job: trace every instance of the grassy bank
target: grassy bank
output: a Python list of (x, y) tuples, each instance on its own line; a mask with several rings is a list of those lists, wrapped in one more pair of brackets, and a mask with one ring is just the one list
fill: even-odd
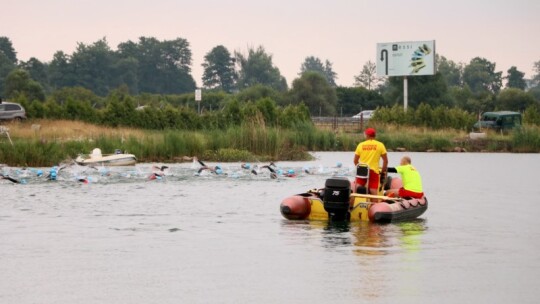
[(0, 137), (0, 163), (16, 166), (48, 166), (73, 159), (80, 153), (89, 153), (94, 148), (99, 147), (105, 155), (111, 153), (116, 149), (121, 149), (137, 156), (139, 162), (178, 162), (183, 160), (185, 156), (197, 156), (201, 159), (220, 161), (258, 161), (281, 160), (301, 160), (311, 158), (307, 151), (319, 148), (330, 149), (333, 144), (325, 138), (334, 138), (331, 132), (320, 132), (307, 126), (302, 130), (293, 131), (284, 129), (260, 127), (249, 125), (221, 130), (199, 131), (181, 131), (175, 130), (153, 131), (125, 128), (111, 128), (89, 124), (77, 121), (49, 120), (37, 120), (29, 122), (6, 124), (13, 143), (12, 146), (7, 137)]
[[(252, 161), (289, 160), (305, 160), (310, 158), (308, 151), (353, 151), (358, 143), (363, 137), (359, 132), (355, 133), (334, 132), (326, 130), (318, 130), (309, 124), (303, 125), (295, 130), (265, 127), (258, 125), (245, 125), (224, 130), (192, 131), (149, 131), (137, 129), (104, 127), (76, 121), (54, 120), (36, 120), (20, 123), (10, 123), (5, 125), (9, 130), (13, 146), (5, 135), (0, 138), (0, 163), (15, 166), (48, 166), (72, 159), (82, 153), (88, 153), (94, 148), (99, 147), (104, 154), (111, 153), (117, 148), (136, 155), (140, 162), (180, 162), (187, 156), (197, 156), (201, 159), (215, 161)], [(450, 129), (446, 130), (433, 130), (426, 128), (403, 127), (392, 125), (376, 125), (379, 140), (383, 141), (389, 150), (408, 151), (431, 151), (450, 152), (454, 151), (519, 152), (540, 152), (540, 127), (525, 127), (508, 135), (488, 133), (486, 139), (470, 140), (467, 132)]]

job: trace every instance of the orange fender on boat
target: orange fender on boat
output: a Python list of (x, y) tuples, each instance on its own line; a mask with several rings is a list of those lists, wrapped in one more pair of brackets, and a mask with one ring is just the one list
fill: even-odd
[(287, 219), (292, 220), (297, 220), (306, 219), (309, 215), (311, 211), (311, 204), (308, 198), (313, 195), (307, 194), (301, 194), (297, 195), (294, 195), (286, 198), (281, 202), (280, 207), (281, 214)]
[(409, 199), (404, 199), (391, 203), (383, 202), (372, 204), (369, 209), (368, 216), (371, 221), (386, 221), (406, 219), (415, 218), (423, 214), (427, 208), (427, 199), (428, 198), (424, 197), (420, 199), (413, 198)]
[(368, 211), (368, 216), (371, 221), (372, 221), (376, 220), (376, 214), (381, 213), (392, 212), (392, 208), (391, 208), (390, 204), (381, 202), (382, 203), (376, 203), (371, 205)]

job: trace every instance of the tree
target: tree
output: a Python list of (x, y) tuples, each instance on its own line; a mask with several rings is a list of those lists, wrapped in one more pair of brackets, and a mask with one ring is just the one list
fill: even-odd
[(355, 82), (354, 85), (363, 87), (369, 90), (376, 89), (382, 85), (384, 78), (382, 77), (377, 77), (376, 68), (376, 64), (371, 61), (367, 61), (364, 65), (360, 74), (354, 77)]
[[(446, 81), (440, 73), (437, 73), (432, 76), (420, 76), (408, 77), (408, 106), (415, 107), (422, 103), (428, 104), (433, 107), (440, 105), (452, 106), (454, 105), (454, 101), (449, 93)], [(403, 102), (403, 81), (401, 77), (389, 77), (389, 85), (385, 94), (385, 99), (390, 105), (395, 103), (402, 104)]]
[(0, 54), (3, 54), (11, 64), (16, 65), (18, 61), (17, 56), (12, 44), (11, 40), (7, 37), (2, 36), (1, 38), (0, 36)]
[(64, 87), (75, 86), (76, 82), (75, 78), (75, 74), (72, 66), (70, 62), (71, 58), (70, 56), (61, 51), (57, 51), (53, 56), (53, 59), (49, 65), (49, 78), (50, 84), (53, 90), (58, 89)]
[(306, 57), (300, 68), (300, 73), (297, 75), (302, 76), (304, 73), (309, 72), (317, 72), (321, 74), (322, 75), (324, 75), (325, 71), (324, 66), (322, 62), (319, 58), (312, 56), (308, 56), (310, 57)]
[(324, 77), (320, 73), (314, 72), (306, 72), (299, 78), (294, 80), (291, 90), (289, 92), (289, 99), (292, 104), (298, 105), (304, 103), (309, 109), (312, 116), (331, 116), (336, 114), (337, 95), (335, 89), (331, 87)]
[(191, 73), (192, 55), (189, 43), (186, 39), (180, 38), (161, 42), (161, 54), (162, 64), (165, 66), (161, 70), (164, 77), (163, 82), (163, 92), (175, 94), (181, 93), (192, 92), (196, 89), (196, 85)]
[(498, 95), (496, 101), (497, 106), (501, 110), (520, 111), (524, 111), (528, 107), (535, 104), (535, 100), (532, 95), (520, 89), (514, 88), (508, 88), (501, 91)]
[(250, 101), (254, 102), (260, 99), (269, 98), (275, 101), (279, 105), (283, 105), (284, 101), (283, 94), (276, 90), (268, 86), (260, 85), (262, 84), (258, 84), (247, 88), (241, 91), (235, 96), (239, 101), (246, 102)]
[(337, 103), (338, 109), (345, 116), (351, 116), (358, 113), (363, 110), (371, 110), (387, 105), (384, 100), (381, 94), (376, 91), (368, 89), (364, 87), (336, 87)]
[(449, 60), (443, 56), (435, 55), (437, 56), (436, 60), (437, 64), (437, 72), (441, 74), (449, 87), (456, 86), (462, 86), (462, 80), (463, 68), (461, 64), (457, 64), (453, 61)]
[(503, 77), (507, 80), (506, 87), (507, 88), (517, 88), (523, 90), (525, 90), (526, 86), (526, 81), (525, 83), (524, 77), (525, 73), (518, 71), (516, 67), (512, 66), (507, 72), (509, 74), (505, 77)]
[(202, 65), (204, 69), (203, 77), (202, 78), (203, 84), (206, 88), (215, 89), (220, 89), (226, 92), (230, 93), (234, 90), (237, 77), (235, 69), (235, 58), (231, 57), (230, 53), (224, 46), (220, 45), (215, 47), (204, 57), (205, 61)]
[(495, 72), (495, 63), (492, 63), (482, 57), (474, 57), (469, 64), (464, 67), (463, 76), (463, 80), (466, 85), (468, 85), (475, 94), (489, 92), (487, 93), (497, 94), (502, 86), (502, 72)]
[(538, 125), (540, 126), (540, 108), (538, 104), (534, 104), (526, 108), (523, 114), (523, 122), (527, 124), (531, 124)]
[(31, 102), (35, 100), (44, 101), (45, 99), (45, 95), (43, 89), (40, 84), (30, 78), (30, 76), (28, 72), (22, 69), (15, 69), (6, 77), (5, 86), (5, 92), (7, 97), (15, 99), (24, 96), (27, 100)]
[(529, 93), (534, 97), (536, 101), (540, 103), (540, 85), (537, 85), (529, 90), (528, 93)]
[(263, 115), (266, 125), (270, 126), (274, 126), (277, 124), (278, 120), (278, 109), (276, 103), (273, 99), (266, 97), (268, 98), (264, 98), (260, 99), (256, 102), (256, 106), (262, 115)]
[(241, 125), (242, 122), (244, 117), (243, 118), (243, 113), (242, 113), (240, 104), (237, 100), (233, 98), (226, 103), (222, 111), (222, 113), (229, 127), (230, 126), (237, 126)]
[(326, 60), (324, 65), (318, 57), (310, 56), (305, 58), (305, 59), (301, 66), (299, 76), (301, 76), (307, 72), (315, 72), (319, 73), (326, 78), (327, 82), (333, 87), (336, 87), (335, 79), (337, 78), (337, 73), (334, 72), (332, 68), (332, 63), (328, 60)]
[(478, 108), (470, 102), (474, 100), (474, 95), (468, 86), (464, 86), (460, 87), (456, 86), (449, 87), (449, 93), (453, 100), (454, 100), (455, 106), (461, 109), (476, 113), (478, 110)]
[(272, 56), (267, 54), (265, 50), (261, 45), (257, 49), (249, 48), (247, 57), (238, 52), (235, 52), (236, 60), (240, 67), (238, 83), (238, 87), (240, 90), (257, 84), (260, 84), (268, 86), (282, 92), (287, 91), (287, 83), (285, 78), (280, 73), (279, 69), (272, 64)]
[(531, 86), (535, 87), (540, 85), (540, 61), (538, 61), (534, 63), (533, 68), (534, 72), (536, 73), (532, 78), (533, 85)]
[(28, 61), (19, 63), (19, 67), (29, 72), (31, 78), (41, 84), (45, 91), (50, 91), (49, 81), (48, 77), (47, 65), (43, 63), (36, 58), (32, 56)]
[(9, 38), (1, 36), (0, 39), (0, 97), (4, 92), (5, 88), (5, 84), (6, 78), (9, 73), (16, 68), (17, 60), (16, 53)]
[(16, 68), (16, 66), (9, 60), (7, 56), (0, 52), (0, 96), (5, 93), (5, 81), (7, 76), (12, 70)]
[(326, 60), (325, 63), (325, 73), (324, 75), (329, 85), (335, 88), (337, 86), (335, 80), (336, 78), (337, 80), (337, 73), (334, 72), (332, 66), (333, 64), (328, 60)]
[(95, 93), (101, 96), (108, 94), (111, 89), (112, 80), (114, 75), (112, 67), (114, 62), (114, 55), (108, 44), (105, 37), (89, 46), (79, 42), (76, 50), (71, 57), (71, 64), (76, 76), (76, 85), (90, 89)]
[(74, 101), (89, 103), (92, 107), (96, 107), (98, 105), (102, 103), (101, 99), (95, 94), (90, 90), (82, 87), (66, 87), (54, 91), (49, 97), (48, 100), (54, 101), (60, 105), (65, 105), (68, 100), (76, 100)]
[(128, 95), (126, 91), (119, 89), (114, 89), (107, 97), (107, 104), (104, 110), (103, 115), (103, 122), (114, 127), (121, 126), (133, 126), (137, 123), (136, 119), (136, 115), (135, 104), (132, 97)]
[(115, 76), (113, 80), (113, 87), (128, 86), (128, 91), (132, 94), (139, 94), (139, 77), (138, 73), (139, 65), (139, 61), (135, 58), (130, 56), (125, 58), (119, 58), (112, 67), (115, 72)]
[(130, 41), (122, 43), (118, 45), (118, 58), (127, 59), (131, 58), (131, 67), (137, 67), (138, 92), (170, 94), (178, 94), (192, 92), (195, 90), (196, 85), (191, 73), (192, 54), (187, 40), (180, 38), (169, 40), (160, 41), (152, 37), (140, 37), (138, 43)]

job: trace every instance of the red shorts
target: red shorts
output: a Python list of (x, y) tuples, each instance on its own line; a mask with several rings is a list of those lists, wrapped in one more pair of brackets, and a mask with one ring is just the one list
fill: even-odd
[[(369, 179), (368, 188), (373, 189), (378, 189), (380, 181), (380, 175), (372, 170), (370, 168), (369, 173)], [(365, 186), (366, 182), (366, 179), (358, 178), (359, 177), (355, 178), (356, 184), (361, 186)]]
[(419, 199), (423, 197), (424, 196), (423, 192), (417, 193), (419, 192), (410, 191), (403, 188), (400, 188), (398, 194), (401, 197), (408, 197), (417, 198)]

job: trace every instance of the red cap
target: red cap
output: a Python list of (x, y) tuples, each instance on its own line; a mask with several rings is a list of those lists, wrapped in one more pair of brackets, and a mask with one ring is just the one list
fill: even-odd
[(376, 136), (376, 132), (374, 128), (367, 128), (364, 133), (366, 133), (364, 134), (371, 137), (375, 137)]

